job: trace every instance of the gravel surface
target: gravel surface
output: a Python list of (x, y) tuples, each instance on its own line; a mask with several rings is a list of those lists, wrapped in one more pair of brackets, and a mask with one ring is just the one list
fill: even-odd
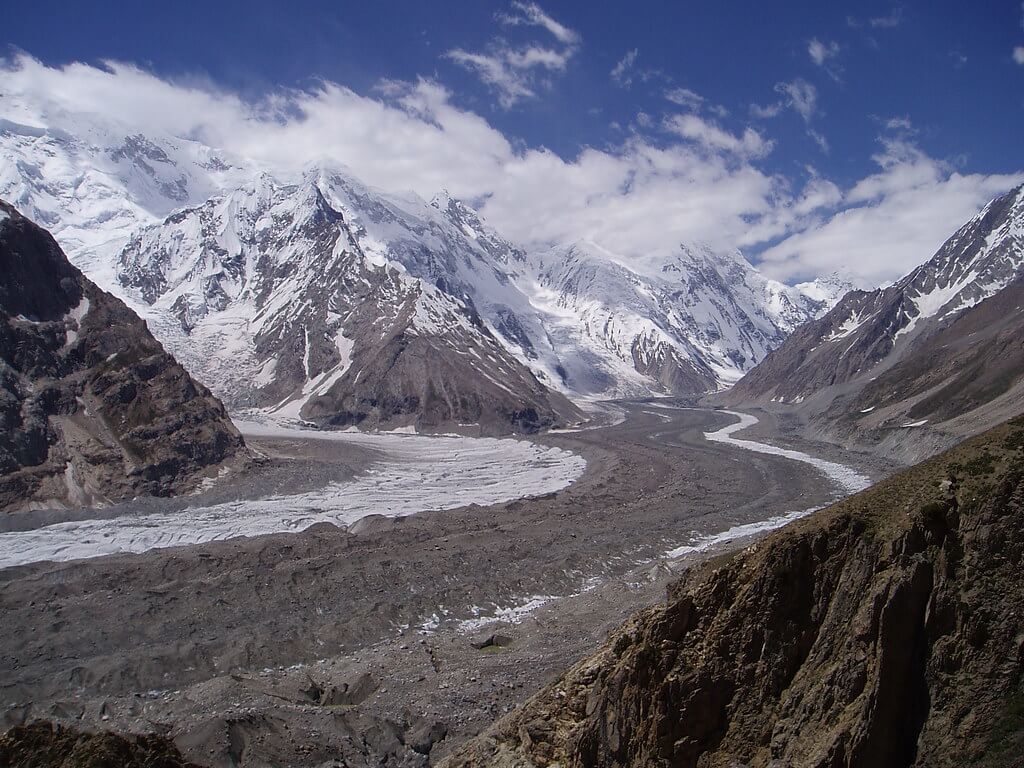
[[(696, 559), (718, 556), (752, 538), (702, 545), (725, 530), (756, 531), (755, 523), (825, 504), (839, 493), (834, 483), (808, 464), (704, 440), (703, 434), (736, 420), (727, 414), (627, 402), (624, 422), (604, 428), (545, 436), (539, 442), (582, 454), (588, 462), (584, 477), (562, 491), (537, 498), (423, 513), (401, 518), (367, 517), (346, 528), (322, 523), (301, 533), (269, 535), (63, 563), (41, 563), (0, 570), (0, 608), (7, 626), (0, 636), (0, 698), (7, 724), (46, 717), (87, 727), (171, 734), (188, 758), (205, 765), (423, 765), (434, 762), (591, 650), (630, 613), (663, 597), (665, 585)], [(331, 453), (302, 441), (278, 440), (254, 445), (268, 457), (248, 481), (252, 499), (269, 487), (290, 489), (365, 471), (373, 456)], [(845, 462), (874, 477), (880, 472), (854, 459)], [(209, 493), (232, 494), (238, 480)], [(762, 422), (758, 439), (771, 438)], [(844, 461), (830, 448), (829, 460)]]

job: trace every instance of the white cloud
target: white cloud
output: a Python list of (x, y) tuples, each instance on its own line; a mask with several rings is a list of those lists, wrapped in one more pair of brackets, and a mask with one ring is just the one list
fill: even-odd
[(835, 41), (826, 44), (815, 38), (808, 42), (808, 53), (812, 61), (818, 66), (824, 66), (827, 61), (839, 55), (840, 47)]
[(694, 115), (680, 115), (657, 144), (634, 133), (618, 145), (602, 149), (586, 148), (571, 158), (512, 142), (480, 116), (453, 105), (449, 91), (434, 81), (384, 83), (373, 98), (330, 82), (308, 90), (282, 90), (252, 102), (208, 82), (164, 80), (133, 66), (111, 63), (102, 68), (79, 64), (51, 69), (25, 56), (1, 64), (0, 118), (80, 135), (121, 136), (137, 133), (193, 139), (223, 150), (227, 156), (286, 178), (296, 178), (308, 164), (327, 161), (345, 165), (367, 184), (393, 192), (412, 190), (427, 199), (443, 187), (476, 204), (499, 231), (531, 248), (586, 239), (626, 259), (642, 260), (674, 251), (680, 242), (704, 241), (721, 249), (778, 243), (765, 254), (767, 270), (782, 277), (807, 277), (848, 263), (868, 280), (890, 279), (928, 256), (937, 244), (992, 195), (1009, 188), (1018, 176), (961, 176), (906, 143), (886, 143), (876, 159), (880, 170), (843, 191), (815, 174), (802, 190), (757, 164), (771, 149), (771, 139), (749, 128), (739, 135)]
[(772, 150), (772, 141), (766, 141), (757, 131), (747, 127), (743, 134), (738, 136), (728, 132), (716, 124), (705, 120), (695, 115), (674, 115), (666, 120), (665, 129), (683, 138), (694, 142), (708, 150), (755, 158), (767, 155)]
[(869, 18), (867, 23), (874, 28), (895, 28), (902, 24), (904, 17), (904, 10), (901, 5), (897, 5), (890, 14), (884, 16)]
[(825, 136), (821, 132), (808, 128), (807, 132), (808, 136), (812, 139), (825, 154), (828, 154), (830, 150), (830, 146)]
[(799, 78), (791, 82), (778, 83), (775, 87), (776, 91), (786, 97), (786, 105), (792, 108), (802, 117), (805, 122), (809, 122), (816, 114), (817, 106), (817, 90), (815, 86)]
[(538, 85), (547, 83), (540, 79), (540, 73), (564, 72), (568, 62), (578, 50), (581, 39), (579, 34), (551, 18), (535, 3), (513, 2), (514, 13), (497, 15), (498, 20), (507, 25), (519, 26), (523, 25), (540, 27), (550, 32), (563, 47), (556, 49), (538, 43), (515, 48), (503, 40), (492, 41), (482, 53), (458, 48), (447, 51), (444, 57), (477, 75), (484, 84), (490, 87), (497, 93), (500, 105), (507, 109), (524, 99), (536, 97)]
[(552, 34), (559, 42), (569, 46), (577, 46), (581, 40), (579, 33), (563, 25), (544, 12), (537, 3), (513, 2), (512, 6), (515, 12), (510, 14), (498, 14), (498, 18), (503, 24), (515, 26), (522, 25), (532, 25), (542, 27)]
[(612, 80), (617, 84), (623, 87), (627, 88), (631, 86), (633, 81), (633, 72), (637, 58), (639, 53), (638, 49), (633, 49), (625, 54), (617, 63), (610, 73)]
[(665, 99), (677, 105), (696, 111), (700, 109), (704, 102), (704, 98), (692, 90), (680, 87), (667, 89), (663, 94)]
[(767, 119), (776, 117), (782, 112), (783, 105), (777, 102), (772, 104), (764, 106), (756, 104), (750, 104), (750, 114), (754, 117), (760, 119)]
[(1019, 65), (1024, 66), (1024, 46), (1016, 46), (1013, 51), (1013, 60)]
[(842, 198), (842, 207), (832, 215), (783, 240), (760, 255), (761, 267), (765, 272), (781, 279), (801, 279), (848, 268), (866, 287), (897, 279), (928, 259), (946, 239), (993, 197), (1024, 181), (1024, 173), (997, 175), (962, 175), (952, 170), (948, 164), (931, 158), (914, 145), (900, 140), (882, 139), (883, 150), (875, 156), (879, 171), (855, 183)]
[(887, 130), (896, 131), (901, 131), (910, 132), (914, 131), (912, 122), (908, 116), (902, 116), (900, 117), (893, 117), (886, 120), (884, 125)]

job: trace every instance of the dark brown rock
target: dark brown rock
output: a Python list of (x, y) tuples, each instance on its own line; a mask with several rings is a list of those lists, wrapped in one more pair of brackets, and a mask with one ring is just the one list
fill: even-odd
[(219, 401), (186, 373), (150, 334), (144, 322), (123, 303), (98, 288), (69, 263), (51, 236), (0, 200), (0, 319), (0, 511), (36, 504), (92, 504), (144, 495), (170, 495), (196, 486), (206, 469), (245, 454), (244, 444)]
[(0, 736), (0, 764), (8, 768), (189, 768), (195, 764), (187, 762), (169, 739), (156, 735), (126, 736), (110, 733), (88, 733), (46, 722), (38, 722), (16, 727)]

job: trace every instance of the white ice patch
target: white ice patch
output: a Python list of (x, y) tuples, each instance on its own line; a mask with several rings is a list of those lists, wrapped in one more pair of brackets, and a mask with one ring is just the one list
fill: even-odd
[(65, 321), (70, 320), (74, 322), (74, 329), (67, 329), (66, 334), (65, 347), (69, 347), (77, 341), (78, 335), (82, 321), (89, 311), (90, 305), (89, 299), (83, 295), (78, 305), (70, 310), (66, 316)]
[(870, 478), (847, 466), (808, 455), (802, 452), (753, 441), (734, 438), (733, 434), (757, 423), (758, 419), (751, 415), (730, 411), (720, 411), (738, 417), (739, 421), (713, 432), (705, 433), (704, 437), (710, 441), (729, 444), (737, 447), (761, 453), (780, 456), (809, 464), (821, 471), (838, 485), (847, 493), (854, 493), (864, 489), (870, 485)]
[(692, 544), (681, 546), (666, 553), (665, 557), (669, 559), (675, 559), (688, 555), (704, 552), (719, 544), (726, 543), (758, 534), (771, 531), (784, 526), (794, 521), (807, 516), (821, 509), (823, 507), (814, 507), (804, 510), (790, 512), (760, 521), (733, 527), (722, 532), (699, 537)]
[(923, 426), (928, 422), (928, 419), (924, 419), (916, 421), (907, 423), (901, 425), (901, 428), (914, 428), (918, 427)]
[(861, 318), (859, 312), (854, 312), (851, 316), (846, 319), (843, 324), (824, 340), (828, 342), (845, 338), (849, 336), (857, 330), (864, 322)]
[(459, 621), (458, 630), (464, 632), (477, 630), (487, 625), (500, 622), (512, 624), (519, 624), (534, 611), (560, 597), (556, 595), (534, 595), (513, 606), (496, 608), (492, 615)]
[(241, 422), (237, 426), (248, 436), (300, 438), (339, 441), (380, 451), (385, 457), (356, 478), (304, 493), (237, 501), (205, 507), (190, 507), (180, 511), (58, 523), (29, 531), (0, 533), (0, 568), (39, 561), (63, 561), (126, 552), (139, 553), (158, 548), (199, 544), (208, 541), (304, 530), (317, 523), (326, 522), (344, 526), (370, 514), (398, 517), (429, 510), (444, 510), (471, 504), (486, 506), (514, 499), (547, 494), (565, 488), (581, 476), (587, 464), (582, 457), (568, 451), (521, 440), (506, 439), (323, 432)]

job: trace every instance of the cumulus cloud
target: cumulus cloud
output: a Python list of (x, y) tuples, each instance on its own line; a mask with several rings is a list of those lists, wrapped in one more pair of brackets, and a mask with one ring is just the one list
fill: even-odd
[(1019, 65), (1024, 66), (1024, 46), (1016, 46), (1013, 51), (1013, 60)]
[(760, 254), (761, 267), (765, 272), (781, 279), (801, 279), (847, 267), (866, 287), (897, 279), (928, 259), (959, 226), (976, 213), (990, 199), (1024, 180), (1024, 173), (997, 175), (961, 175), (945, 162), (930, 157), (913, 144), (901, 139), (881, 138), (882, 151), (873, 156), (879, 170), (857, 182), (835, 203), (837, 210), (826, 218), (788, 237)]
[(500, 232), (530, 248), (588, 239), (623, 259), (638, 263), (674, 251), (680, 242), (705, 241), (717, 248), (756, 248), (775, 243), (764, 255), (766, 269), (781, 277), (807, 277), (861, 260), (866, 280), (890, 279), (929, 255), (930, 249), (991, 196), (1010, 187), (1016, 176), (961, 176), (907, 144), (886, 144), (876, 159), (880, 170), (843, 191), (815, 174), (803, 187), (758, 166), (772, 142), (751, 128), (737, 134), (697, 115), (677, 115), (656, 142), (634, 133), (616, 146), (584, 149), (571, 158), (511, 141), (479, 115), (456, 106), (448, 89), (431, 80), (383, 83), (372, 97), (327, 81), (309, 89), (276, 91), (259, 100), (244, 99), (209, 82), (167, 80), (127, 64), (47, 66), (25, 56), (1, 63), (0, 119), (80, 135), (121, 137), (141, 132), (156, 140), (166, 136), (202, 142), (223, 152), (226, 160), (295, 180), (310, 163), (342, 164), (366, 183), (392, 193), (411, 190), (428, 199), (443, 187), (476, 205)]
[(556, 48), (540, 44), (532, 44), (515, 48), (502, 39), (492, 40), (481, 53), (458, 48), (447, 51), (444, 57), (477, 75), (481, 81), (495, 91), (501, 106), (507, 109), (524, 99), (536, 97), (538, 86), (547, 83), (541, 76), (564, 71), (568, 62), (577, 52), (581, 39), (578, 33), (556, 21), (534, 3), (513, 2), (513, 13), (498, 14), (497, 18), (502, 24), (512, 26), (534, 26), (546, 29), (561, 45)]

